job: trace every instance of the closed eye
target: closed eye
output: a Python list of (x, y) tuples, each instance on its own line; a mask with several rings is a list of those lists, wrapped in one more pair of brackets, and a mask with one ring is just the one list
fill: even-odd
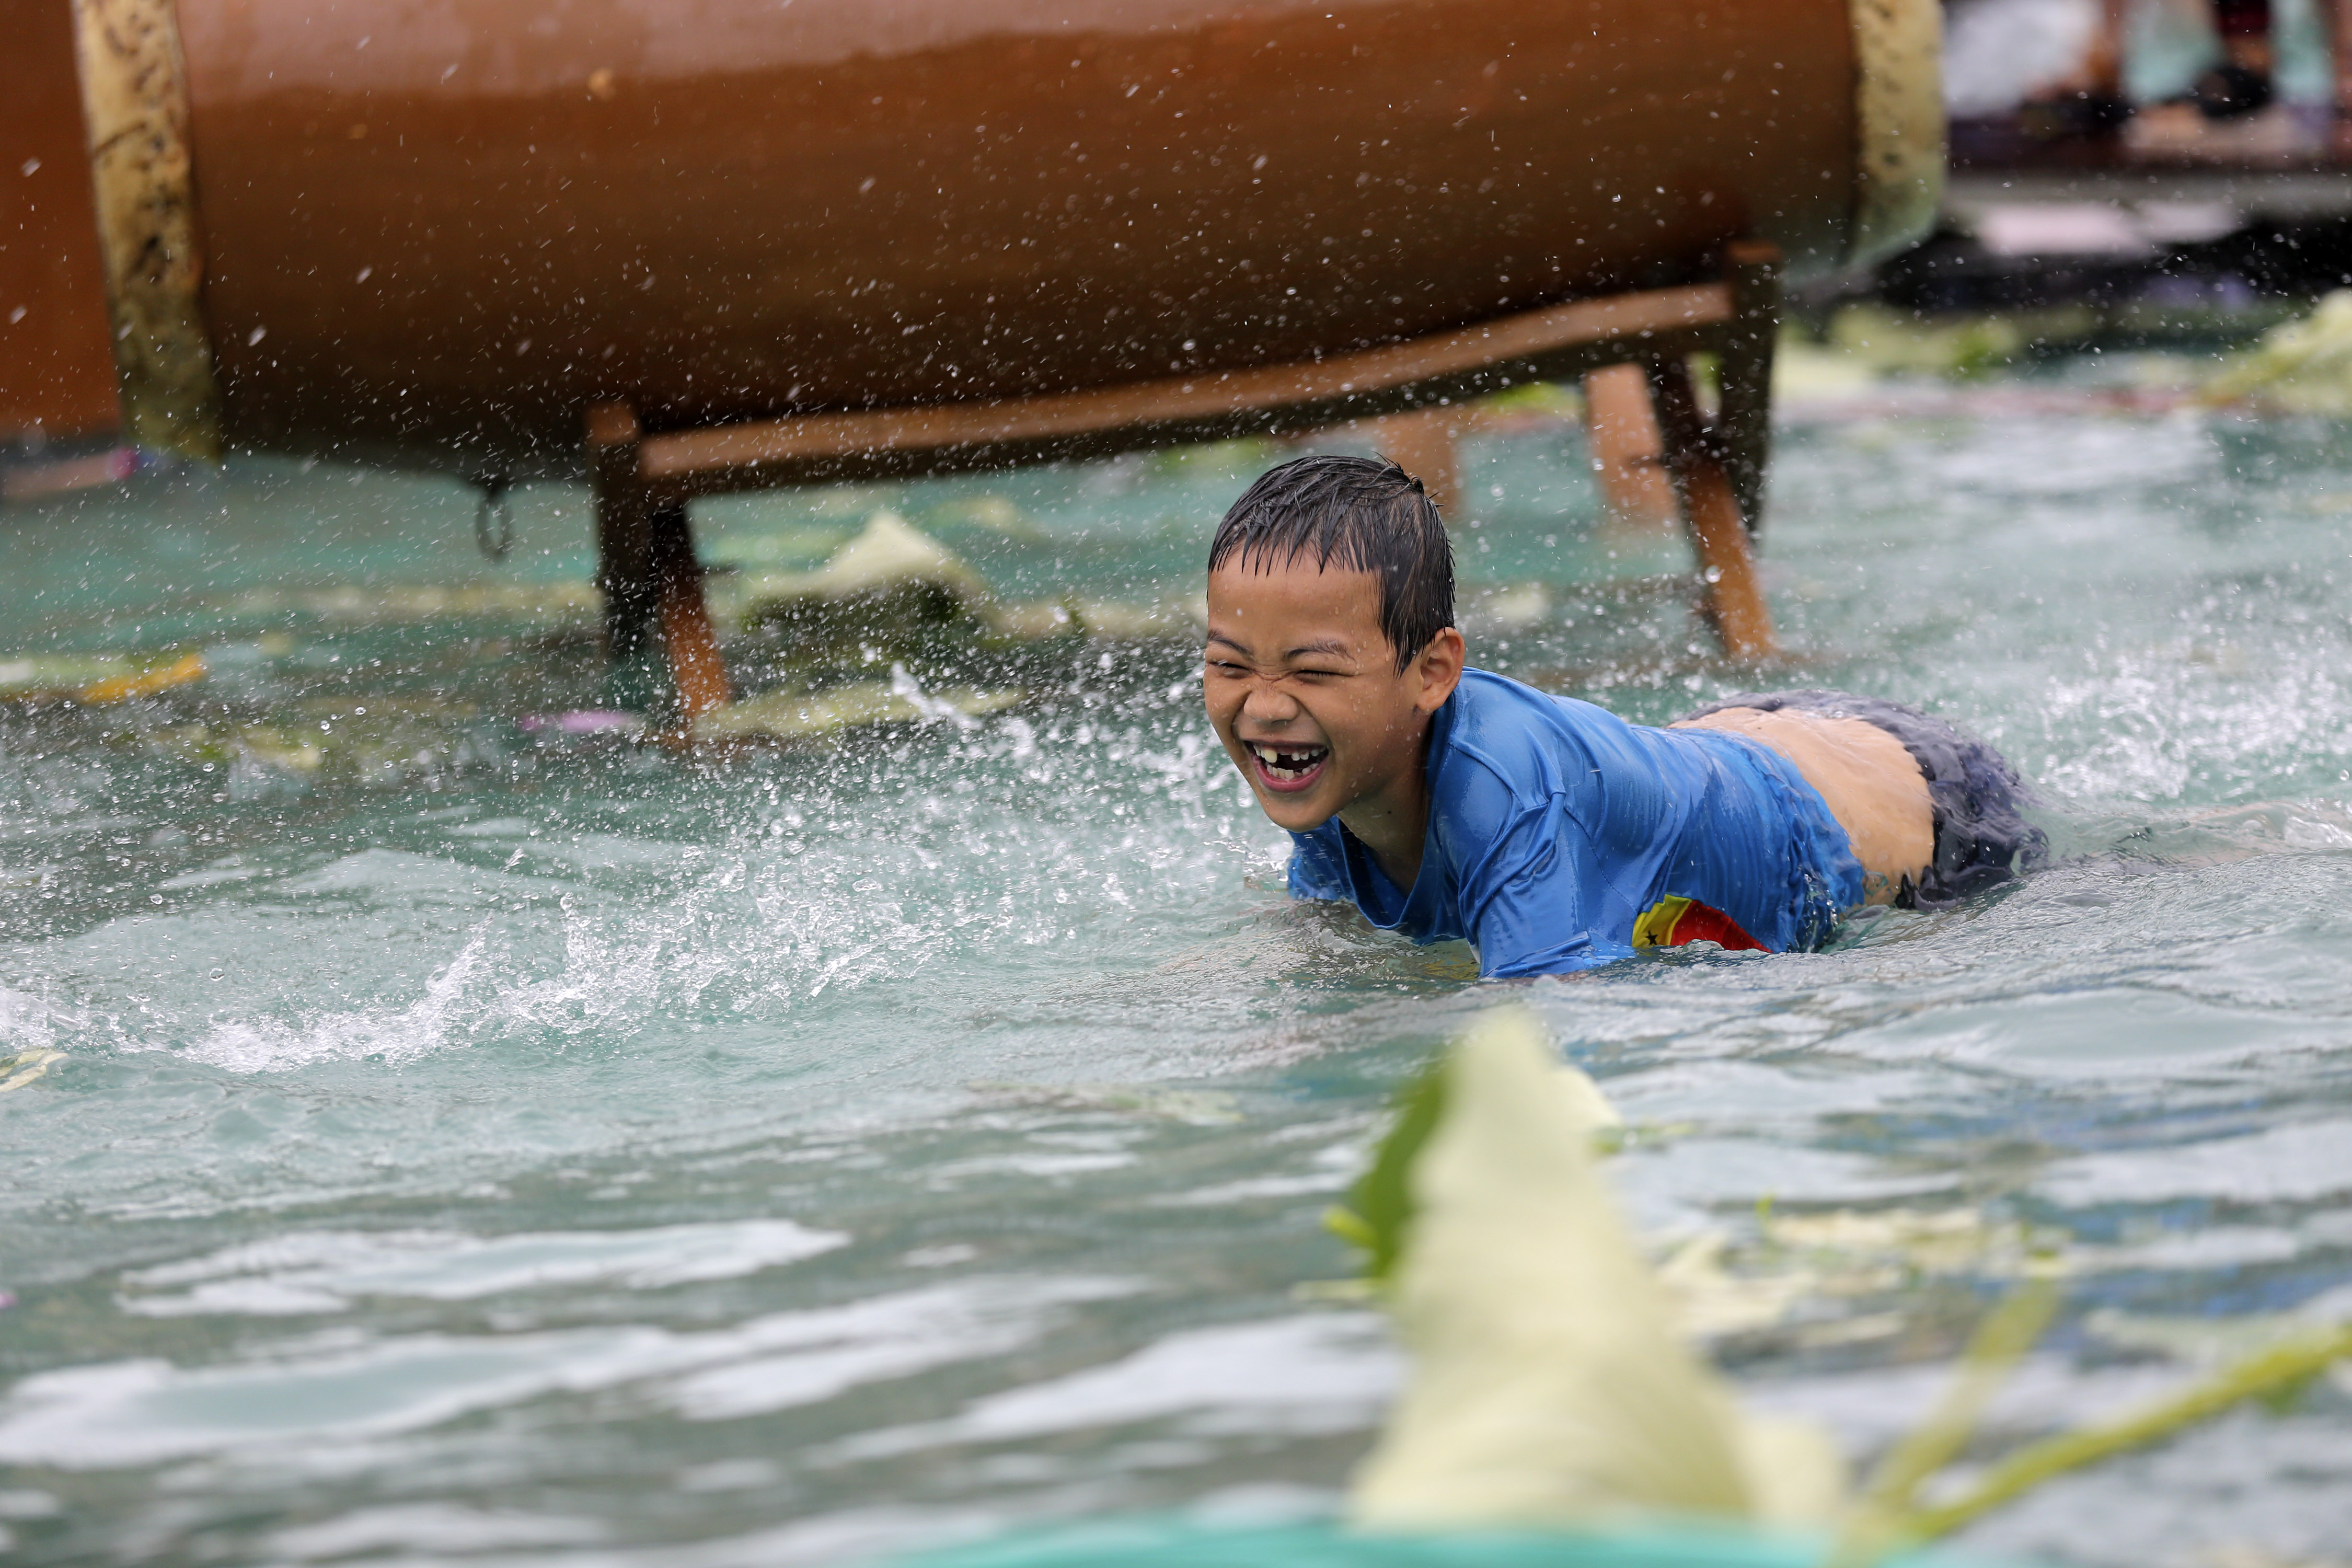
[[(1284, 670), (1265, 672), (1273, 679), (1296, 679), (1312, 680), (1323, 680), (1352, 678), (1358, 671), (1346, 668), (1328, 668), (1320, 667), (1299, 667)], [(1205, 668), (1210, 672), (1229, 677), (1244, 677), (1257, 672), (1250, 666), (1235, 661), (1211, 658), (1203, 659)]]

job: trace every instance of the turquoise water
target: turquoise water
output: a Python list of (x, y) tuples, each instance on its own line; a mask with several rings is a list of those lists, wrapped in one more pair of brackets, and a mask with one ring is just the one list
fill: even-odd
[[(0, 1053), (65, 1053), (0, 1102), (0, 1516), (20, 1563), (826, 1563), (1115, 1510), (1265, 1524), (1328, 1511), (1400, 1375), (1376, 1316), (1305, 1286), (1349, 1272), (1318, 1215), (1356, 1172), (1391, 1091), (1496, 994), (1526, 995), (1636, 1124), (1613, 1173), (1644, 1236), (1706, 1268), (1699, 1326), (1752, 1398), (1820, 1417), (1866, 1459), (1920, 1415), (1970, 1322), (2037, 1249), (2065, 1259), (2069, 1306), (1991, 1416), (1979, 1454), (2173, 1387), (2284, 1313), (2352, 1316), (2352, 445), (2336, 426), (2025, 409), (2000, 389), (1908, 415), (1790, 422), (1776, 468), (1768, 584), (1795, 658), (1769, 682), (1837, 685), (1930, 705), (2000, 742), (2048, 795), (2062, 865), (1957, 911), (1883, 916), (1822, 955), (1671, 954), (1575, 983), (1481, 988), (1465, 950), (1412, 950), (1280, 892), (1281, 850), (1205, 735), (1184, 640), (931, 649), (908, 678), (1026, 691), (1017, 710), (713, 762), (519, 723), (599, 701), (583, 494), (548, 486), (518, 496), (516, 553), (495, 567), (473, 553), (471, 497), (440, 482), (249, 462), (9, 510), (0, 654), (205, 647), (208, 680), (112, 709), (0, 708)], [(1654, 721), (1757, 679), (1712, 660), (1673, 543), (1604, 527), (1572, 432), (1538, 425), (1472, 441), (1461, 549), (1475, 659)], [(962, 553), (1006, 595), (1184, 604), (1214, 517), (1268, 454), (1229, 449), (1016, 476), (730, 501), (698, 517), (706, 555), (749, 569), (808, 565), (887, 506)], [(2252, 1410), (2045, 1491), (1966, 1536), (1969, 1549), (2124, 1568), (2215, 1568), (2340, 1560), (2352, 1532), (2352, 1392), (2324, 1380), (2279, 1410)], [(740, 645), (739, 670), (777, 669), (777, 649)]]

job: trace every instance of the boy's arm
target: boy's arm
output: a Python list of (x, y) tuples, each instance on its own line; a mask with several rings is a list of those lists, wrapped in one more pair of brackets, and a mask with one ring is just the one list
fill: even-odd
[(1593, 918), (1605, 905), (1607, 892), (1591, 841), (1556, 795), (1509, 818), (1494, 836), (1487, 849), (1464, 872), (1458, 889), (1465, 934), (1477, 950), (1482, 975), (1496, 978), (1565, 973), (1592, 968), (1631, 954), (1630, 945), (1607, 941), (1592, 930)]

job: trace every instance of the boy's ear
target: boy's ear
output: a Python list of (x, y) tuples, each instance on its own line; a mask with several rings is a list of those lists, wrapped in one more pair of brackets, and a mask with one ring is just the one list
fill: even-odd
[(1456, 627), (1447, 626), (1436, 633), (1415, 658), (1414, 668), (1421, 688), (1414, 705), (1422, 712), (1433, 713), (1452, 694), (1461, 679), (1466, 656), (1465, 641)]

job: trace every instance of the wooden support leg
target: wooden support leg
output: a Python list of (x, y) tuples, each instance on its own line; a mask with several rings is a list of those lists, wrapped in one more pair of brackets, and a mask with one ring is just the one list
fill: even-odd
[(1755, 534), (1761, 527), (1770, 440), (1771, 378), (1780, 317), (1781, 258), (1778, 248), (1768, 242), (1744, 241), (1730, 246), (1727, 258), (1734, 317), (1719, 360), (1720, 400), (1717, 444), (1748, 531)]
[(1423, 489), (1450, 522), (1456, 521), (1461, 494), (1454, 416), (1450, 408), (1440, 407), (1386, 416), (1369, 422), (1377, 449), (1423, 483)]
[(683, 731), (698, 715), (732, 699), (705, 604), (701, 569), (695, 556), (688, 515), (683, 503), (659, 504), (646, 491), (639, 459), (641, 429), (633, 411), (623, 404), (593, 406), (586, 416), (588, 464), (595, 494), (599, 565), (597, 583), (604, 595), (607, 650), (616, 668), (641, 664), (659, 651), (667, 670), (677, 729)]
[(594, 499), (598, 563), (596, 585), (603, 596), (607, 654), (615, 663), (636, 658), (649, 649), (656, 629), (658, 597), (652, 568), (649, 508), (639, 478), (640, 426), (633, 411), (624, 404), (605, 404), (590, 407), (585, 420), (588, 465)]
[(1749, 537), (1734, 488), (1699, 413), (1687, 363), (1675, 358), (1650, 364), (1648, 374), (1667, 462), (1706, 588), (1709, 614), (1727, 655), (1738, 660), (1760, 660), (1778, 652), (1769, 614), (1759, 583)]
[(1582, 380), (1588, 447), (1611, 521), (1628, 531), (1646, 532), (1672, 527), (1679, 518), (1679, 504), (1664, 463), (1664, 450), (1644, 369), (1639, 364), (1619, 364), (1591, 372)]
[(658, 621), (676, 698), (679, 729), (688, 729), (699, 715), (733, 700), (707, 606), (702, 569), (695, 554), (686, 506), (677, 502), (654, 510), (650, 517), (656, 580), (658, 584)]

